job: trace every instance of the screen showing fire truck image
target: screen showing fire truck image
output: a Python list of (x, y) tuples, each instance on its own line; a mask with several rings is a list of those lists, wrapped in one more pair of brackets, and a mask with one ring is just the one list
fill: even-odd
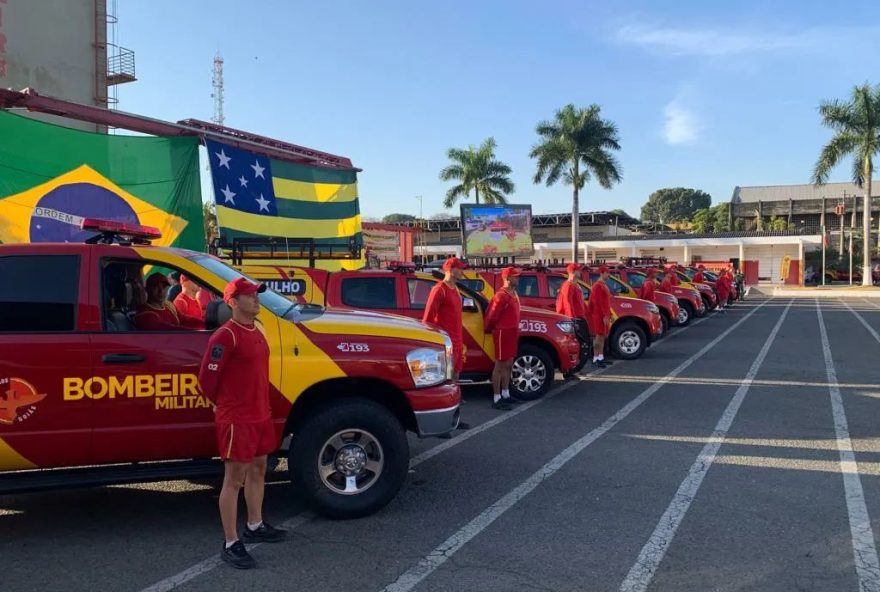
[(531, 206), (527, 205), (461, 205), (464, 257), (492, 257), (513, 256), (530, 257), (533, 253), (533, 244), (531, 234)]

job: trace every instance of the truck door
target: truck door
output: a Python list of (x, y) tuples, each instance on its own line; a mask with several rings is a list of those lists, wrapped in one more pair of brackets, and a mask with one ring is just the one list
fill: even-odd
[[(93, 379), (81, 385), (80, 399), (90, 399), (93, 407), (95, 461), (101, 463), (187, 458), (208, 458), (217, 455), (213, 410), (209, 401), (200, 395), (197, 378), (210, 333), (203, 330), (139, 331), (132, 322), (133, 311), (144, 301), (143, 278), (146, 273), (182, 271), (164, 264), (137, 258), (125, 259), (116, 256), (99, 258), (95, 262), (95, 276), (101, 289), (101, 329), (92, 335)], [(188, 277), (210, 291), (206, 282), (186, 271)]]
[(68, 400), (64, 386), (68, 378), (88, 377), (90, 373), (88, 334), (83, 332), (89, 316), (89, 280), (86, 265), (89, 253), (71, 248), (68, 255), (62, 248), (50, 255), (27, 253), (0, 256), (0, 392), (0, 470), (89, 464), (91, 460), (92, 415), (90, 401)]
[[(520, 298), (521, 305), (555, 311), (555, 299), (548, 297), (546, 278), (544, 274), (530, 273), (524, 273), (519, 278), (519, 282), (517, 288), (517, 292)], [(542, 290), (542, 282), (545, 283)]]

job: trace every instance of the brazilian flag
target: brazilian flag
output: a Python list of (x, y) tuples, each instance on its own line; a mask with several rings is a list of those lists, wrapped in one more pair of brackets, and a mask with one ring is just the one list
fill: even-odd
[(95, 233), (80, 230), (83, 218), (96, 218), (158, 227), (163, 236), (153, 244), (180, 247), (203, 251), (205, 246), (198, 159), (199, 138), (193, 137), (164, 137), (109, 135), (81, 131), (39, 121), (0, 110), (0, 240), (4, 243), (39, 242), (82, 242)]

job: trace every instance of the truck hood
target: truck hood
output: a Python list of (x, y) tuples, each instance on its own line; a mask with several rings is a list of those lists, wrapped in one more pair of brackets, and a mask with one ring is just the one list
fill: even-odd
[(557, 322), (566, 320), (568, 318), (551, 311), (535, 307), (521, 306), (521, 318), (539, 319), (549, 322)]
[(327, 308), (319, 315), (305, 315), (301, 322), (309, 331), (320, 334), (402, 339), (417, 341), (443, 346), (447, 338), (443, 332), (430, 329), (419, 321), (399, 315), (333, 308)]

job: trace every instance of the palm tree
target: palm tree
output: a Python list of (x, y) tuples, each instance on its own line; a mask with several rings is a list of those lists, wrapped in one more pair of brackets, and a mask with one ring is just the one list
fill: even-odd
[(466, 149), (449, 148), (447, 155), (452, 164), (445, 167), (440, 173), (439, 178), (444, 181), (460, 181), (458, 184), (449, 189), (444, 200), (444, 207), (450, 208), (460, 199), (468, 197), (473, 189), (476, 204), (480, 204), (481, 195), (485, 204), (507, 204), (507, 195), (514, 192), (514, 185), (509, 176), (512, 172), (510, 167), (496, 159), (494, 152), (496, 145), (494, 138), (489, 137), (477, 148), (471, 145)]
[(541, 141), (531, 150), (530, 156), (537, 159), (537, 170), (533, 178), (535, 185), (545, 181), (547, 186), (553, 185), (561, 179), (573, 187), (572, 212), (572, 261), (578, 261), (579, 192), (593, 176), (603, 188), (610, 189), (613, 183), (621, 181), (621, 166), (610, 151), (620, 149), (617, 127), (612, 122), (601, 118), (599, 105), (594, 104), (585, 109), (569, 104), (556, 112), (554, 120), (540, 122), (535, 129)]
[[(865, 189), (863, 200), (863, 285), (872, 285), (870, 247), (871, 195), (872, 191), (873, 157), (880, 149), (880, 86), (872, 88), (868, 83), (854, 87), (849, 101), (843, 103), (837, 100), (821, 102), (819, 109), (823, 125), (832, 129), (836, 133), (823, 148), (814, 168), (812, 182), (818, 186), (826, 183), (831, 170), (849, 154), (853, 155), (852, 177), (855, 184)], [(880, 236), (878, 236), (878, 250), (880, 250)]]

